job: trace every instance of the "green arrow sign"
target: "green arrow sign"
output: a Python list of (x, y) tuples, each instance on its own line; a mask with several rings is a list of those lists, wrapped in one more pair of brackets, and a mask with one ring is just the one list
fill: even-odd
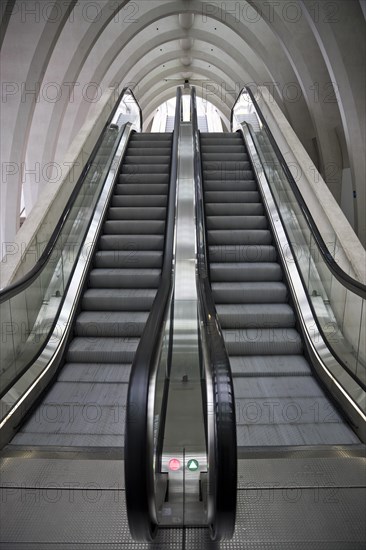
[(191, 471), (197, 471), (199, 467), (199, 464), (197, 460), (195, 459), (190, 459), (187, 464), (187, 468)]

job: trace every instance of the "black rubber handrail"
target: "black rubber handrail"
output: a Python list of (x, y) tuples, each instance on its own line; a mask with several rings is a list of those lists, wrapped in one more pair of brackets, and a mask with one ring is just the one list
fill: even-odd
[(282, 168), (299, 205), (302, 213), (313, 236), (316, 244), (323, 259), (331, 272), (340, 283), (345, 287), (362, 298), (366, 299), (366, 285), (348, 275), (337, 263), (328, 248), (322, 237), (305, 201), (287, 164), (276, 142), (272, 133), (256, 100), (252, 91), (247, 87), (242, 89), (233, 107), (231, 114), (231, 124), (233, 130), (233, 120), (235, 107), (244, 91), (248, 94), (266, 131), (268, 138), (274, 150), (280, 165)]
[(106, 132), (110, 126), (124, 95), (127, 93), (131, 94), (139, 109), (141, 129), (142, 131), (142, 110), (130, 88), (124, 88), (120, 94), (114, 107), (97, 141), (87, 162), (84, 167), (76, 184), (71, 194), (56, 226), (48, 242), (45, 249), (33, 267), (23, 276), (17, 281), (1, 290), (0, 291), (0, 304), (10, 299), (25, 289), (36, 280), (46, 265), (55, 247), (57, 241), (63, 229), (69, 214), (80, 191), (87, 174), (95, 159)]
[[(160, 352), (159, 345), (167, 304), (172, 288), (173, 281), (172, 277), (173, 271), (176, 191), (178, 168), (178, 142), (182, 108), (182, 89), (177, 88), (175, 122), (173, 138), (169, 193), (165, 239), (164, 258), (160, 285), (133, 361), (131, 372), (127, 399), (125, 433), (125, 478), (127, 513), (130, 531), (133, 538), (137, 541), (152, 541), (155, 537), (158, 527), (151, 516), (149, 504), (154, 497), (154, 489), (151, 485), (151, 474), (153, 467), (149, 451), (151, 443), (148, 439), (149, 414), (148, 405), (149, 391), (155, 369), (156, 360)], [(161, 417), (164, 422), (165, 411), (161, 411)]]
[(192, 120), (195, 145), (195, 178), (196, 200), (198, 293), (203, 320), (202, 328), (205, 332), (205, 342), (213, 386), (213, 398), (214, 402), (213, 411), (215, 439), (214, 444), (214, 472), (210, 472), (208, 499), (212, 499), (213, 518), (209, 526), (212, 540), (216, 541), (232, 538), (235, 529), (237, 489), (237, 448), (235, 402), (231, 369), (229, 359), (217, 314), (210, 284), (207, 257), (205, 218), (202, 177), (202, 166), (197, 114), (196, 90), (193, 86), (191, 93)]

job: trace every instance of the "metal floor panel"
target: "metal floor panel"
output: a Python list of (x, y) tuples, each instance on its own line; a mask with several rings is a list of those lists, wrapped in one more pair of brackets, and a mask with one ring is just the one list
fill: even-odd
[(76, 489), (87, 489), (94, 486), (104, 490), (118, 489), (123, 490), (125, 486), (124, 479), (124, 461), (109, 459), (68, 459), (66, 453), (57, 453), (62, 458), (25, 458), (21, 457), (1, 458), (0, 463), (0, 478), (2, 487), (30, 487), (57, 488), (64, 489), (68, 487)]
[(286, 489), (282, 491), (275, 491), (264, 489), (240, 490), (238, 494), (237, 524), (233, 540), (216, 544), (209, 541), (208, 533), (201, 529), (186, 529), (185, 549), (194, 550), (348, 550), (363, 550), (366, 542), (365, 524), (366, 504), (365, 493), (360, 489), (320, 489), (316, 492), (312, 489)]
[(35, 492), (23, 490), (4, 491), (2, 497), (2, 529), (0, 543), (2, 549), (35, 548), (49, 549), (90, 548), (162, 549), (199, 550), (291, 550), (295, 549), (330, 550), (351, 550), (363, 549), (366, 541), (364, 522), (366, 512), (364, 493), (361, 489), (333, 488), (319, 490), (298, 488), (292, 488), (279, 491), (268, 489), (241, 490), (238, 494), (238, 507), (236, 531), (232, 540), (218, 544), (211, 543), (207, 531), (193, 528), (161, 531), (155, 545), (139, 544), (132, 541), (128, 532), (124, 491), (87, 491), (53, 490)]
[(93, 433), (89, 434), (71, 434), (37, 433), (37, 434), (30, 432), (22, 433), (18, 432), (16, 436), (12, 441), (12, 446), (25, 446), (30, 449), (34, 446), (57, 447), (71, 447), (76, 449), (79, 447), (111, 447), (122, 448), (124, 445), (124, 434), (117, 435), (111, 434), (97, 434)]
[(75, 363), (67, 363), (60, 372), (58, 377), (58, 381), (63, 382), (97, 382), (101, 383), (105, 382), (112, 383), (128, 383), (130, 375), (131, 365), (129, 364), (105, 364), (97, 363), (93, 364)]
[(100, 548), (135, 550), (156, 548), (182, 550), (182, 532), (178, 530), (162, 530), (158, 535), (156, 543), (152, 545), (136, 543), (131, 538), (128, 527), (124, 491), (102, 490), (98, 488), (89, 490), (61, 489), (36, 490), (19, 489), (2, 489), (1, 524), (0, 546), (2, 550), (29, 549), (34, 548), (47, 550), (62, 549), (91, 548), (102, 549)]
[(306, 456), (291, 457), (291, 450), (286, 456), (273, 458), (270, 453), (262, 453), (263, 458), (246, 458), (238, 461), (238, 489), (252, 488), (273, 489), (300, 487), (329, 488), (335, 487), (354, 488), (366, 488), (366, 462), (364, 456), (342, 456), (342, 452), (335, 452), (333, 456), (311, 456), (311, 452)]
[(21, 457), (12, 456), (12, 451), (5, 452), (1, 464), (1, 523), (0, 548), (6, 550), (28, 549), (65, 550), (86, 548), (138, 550), (142, 549), (203, 550), (299, 550), (354, 550), (364, 548), (366, 537), (364, 520), (366, 513), (365, 479), (364, 448), (357, 447), (355, 451), (349, 448), (278, 450), (272, 454), (257, 450), (258, 456), (239, 461), (239, 481), (237, 523), (233, 540), (217, 544), (211, 543), (207, 530), (194, 528), (162, 530), (154, 544), (142, 544), (133, 542), (128, 531), (123, 484), (123, 460), (104, 460), (96, 453), (97, 459), (68, 459), (67, 453), (59, 453), (62, 458), (33, 458), (30, 452)]
[(351, 429), (345, 430), (345, 425), (337, 423), (299, 424), (292, 424), (288, 423), (276, 424), (258, 424), (237, 426), (237, 439), (238, 447), (253, 446), (278, 446), (297, 445), (301, 446), (306, 445), (341, 445), (358, 444), (359, 440)]

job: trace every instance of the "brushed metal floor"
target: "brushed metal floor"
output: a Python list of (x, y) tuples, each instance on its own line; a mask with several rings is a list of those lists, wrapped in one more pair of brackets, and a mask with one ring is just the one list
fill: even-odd
[(3, 454), (0, 465), (1, 479), (1, 525), (0, 548), (6, 550), (28, 549), (63, 550), (94, 548), (111, 550), (125, 548), (129, 550), (149, 549), (212, 550), (279, 550), (285, 549), (351, 550), (364, 549), (366, 542), (366, 476), (364, 446), (359, 446), (357, 450), (348, 448), (274, 451), (270, 457), (258, 450), (239, 461), (238, 507), (236, 531), (233, 540), (217, 544), (210, 542), (207, 530), (198, 528), (161, 530), (154, 544), (135, 543), (129, 535), (126, 512), (123, 473), (123, 461), (115, 455), (96, 451), (95, 456), (87, 452), (79, 459), (71, 452), (23, 452), (9, 448)]

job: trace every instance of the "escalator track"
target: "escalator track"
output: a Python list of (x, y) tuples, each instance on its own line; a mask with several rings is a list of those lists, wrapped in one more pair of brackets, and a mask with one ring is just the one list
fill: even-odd
[(320, 386), (307, 359), (302, 338), (297, 328), (297, 322), (288, 287), (278, 255), (249, 157), (241, 134), (201, 134), (201, 148), (209, 266), (212, 291), (232, 370), (237, 417), (237, 436), (239, 453), (249, 447), (335, 445), (350, 445), (360, 443), (357, 437)]
[[(11, 446), (36, 447), (89, 447), (93, 449), (103, 447), (124, 447), (124, 413), (131, 365), (159, 285), (164, 248), (166, 209), (169, 186), (170, 162), (172, 139), (171, 134), (143, 134), (133, 133), (130, 139), (119, 178), (115, 188), (104, 224), (74, 327), (73, 336), (65, 355), (65, 363), (53, 385), (40, 402), (39, 407), (21, 428), (11, 442)], [(52, 417), (51, 409), (57, 412), (57, 418)], [(74, 413), (70, 422), (70, 407)]]

